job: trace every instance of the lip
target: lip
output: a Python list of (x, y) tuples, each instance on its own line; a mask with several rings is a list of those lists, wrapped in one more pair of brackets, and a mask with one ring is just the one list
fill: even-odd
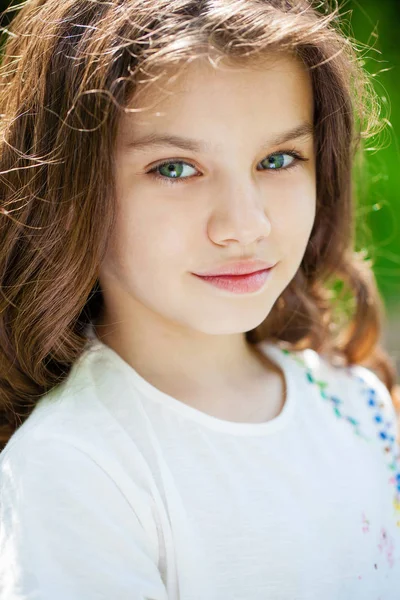
[(201, 276), (194, 274), (198, 279), (208, 284), (227, 292), (238, 294), (248, 294), (260, 291), (265, 285), (270, 276), (271, 272), (274, 268), (269, 268), (247, 274), (237, 275), (228, 274), (208, 276)]
[(206, 272), (195, 273), (193, 274), (202, 277), (231, 276), (250, 275), (262, 271), (272, 269), (276, 263), (268, 263), (259, 259), (255, 259), (253, 260), (243, 260), (230, 263), (225, 263), (224, 265), (207, 270)]

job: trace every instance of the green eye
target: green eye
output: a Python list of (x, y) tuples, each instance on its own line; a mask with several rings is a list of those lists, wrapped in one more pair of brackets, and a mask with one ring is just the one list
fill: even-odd
[(161, 176), (163, 176), (169, 179), (172, 178), (181, 178), (185, 170), (185, 167), (194, 168), (187, 163), (176, 161), (170, 162), (159, 165), (154, 169), (159, 172)]
[[(171, 159), (171, 160), (158, 164), (148, 171), (147, 173), (152, 175), (163, 183), (169, 184), (188, 181), (194, 177), (200, 176), (199, 174), (195, 175), (197, 170), (195, 166), (187, 162), (180, 160)], [(294, 151), (285, 151), (277, 152), (268, 156), (258, 164), (267, 166), (262, 170), (266, 171), (269, 170), (279, 172), (283, 172), (297, 166), (300, 161), (308, 161), (309, 159)]]
[[(295, 157), (291, 155), (284, 153), (278, 153), (270, 155), (260, 163), (267, 163), (271, 169), (280, 169), (288, 167), (295, 159)], [(290, 160), (287, 163), (287, 158)], [(286, 161), (284, 157), (286, 157)]]

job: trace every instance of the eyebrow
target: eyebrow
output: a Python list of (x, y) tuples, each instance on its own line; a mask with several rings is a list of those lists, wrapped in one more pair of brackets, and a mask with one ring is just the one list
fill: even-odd
[[(203, 152), (207, 153), (211, 151), (211, 145), (203, 141), (197, 140), (175, 135), (150, 134), (129, 142), (128, 147), (137, 150), (152, 147), (160, 147), (171, 146), (195, 152)], [(314, 126), (308, 121), (302, 123), (291, 129), (281, 133), (268, 140), (264, 147), (280, 145), (294, 139), (303, 138), (311, 138), (314, 133)]]

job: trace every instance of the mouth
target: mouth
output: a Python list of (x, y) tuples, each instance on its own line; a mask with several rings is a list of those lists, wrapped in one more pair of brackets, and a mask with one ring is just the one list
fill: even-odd
[(196, 277), (213, 286), (226, 291), (240, 294), (253, 293), (262, 289), (270, 277), (270, 275), (274, 267), (270, 267), (249, 273), (237, 275), (235, 274), (202, 275), (194, 274)]

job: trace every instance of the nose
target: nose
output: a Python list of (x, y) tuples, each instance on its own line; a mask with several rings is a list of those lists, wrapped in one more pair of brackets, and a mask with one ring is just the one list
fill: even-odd
[(217, 245), (228, 245), (235, 242), (243, 246), (255, 243), (269, 236), (271, 229), (271, 223), (267, 215), (266, 206), (265, 190), (260, 189), (254, 181), (249, 179), (245, 182), (231, 182), (231, 184), (216, 192), (218, 200), (215, 204), (208, 223), (208, 237)]

